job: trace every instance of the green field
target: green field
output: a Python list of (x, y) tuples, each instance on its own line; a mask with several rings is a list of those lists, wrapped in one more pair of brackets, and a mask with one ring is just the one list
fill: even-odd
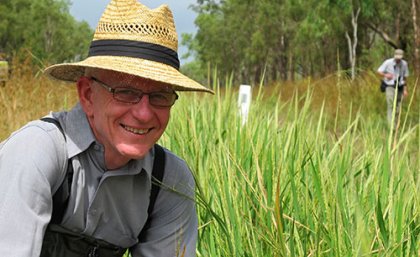
[[(419, 148), (420, 142), (418, 81), (411, 80), (410, 95), (405, 99), (399, 127), (395, 132), (390, 130), (386, 123), (385, 99), (378, 89), (377, 79), (371, 74), (366, 74), (352, 83), (338, 75), (315, 81), (304, 81), (263, 86), (253, 84), (253, 100), (247, 125), (242, 126), (237, 107), (238, 86), (215, 79), (213, 87), (216, 92), (214, 96), (195, 93), (180, 93), (180, 101), (173, 107), (171, 121), (160, 143), (186, 160), (192, 169), (197, 181), (197, 203), (199, 218), (199, 238), (197, 256), (261, 256), (420, 256), (420, 211)], [(6, 138), (8, 134), (31, 119), (36, 119), (50, 111), (70, 108), (75, 102), (75, 88), (61, 84), (56, 85), (37, 74), (32, 74), (21, 68), (0, 91), (0, 139)]]

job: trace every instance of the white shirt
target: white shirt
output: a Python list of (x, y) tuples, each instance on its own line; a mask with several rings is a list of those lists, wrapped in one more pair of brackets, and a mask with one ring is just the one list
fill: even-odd
[(392, 86), (396, 85), (398, 78), (400, 78), (398, 82), (398, 86), (405, 85), (406, 83), (405, 79), (409, 74), (408, 65), (406, 61), (402, 59), (398, 64), (393, 57), (389, 59), (385, 60), (382, 64), (378, 69), (378, 72), (385, 73), (393, 74), (393, 77), (390, 79), (384, 78), (384, 81), (387, 85)]

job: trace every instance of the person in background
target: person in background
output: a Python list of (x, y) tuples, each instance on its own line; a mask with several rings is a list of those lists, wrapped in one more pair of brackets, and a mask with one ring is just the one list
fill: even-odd
[(5, 86), (5, 85), (9, 78), (9, 66), (4, 54), (3, 54), (0, 49), (0, 86)]
[[(185, 161), (167, 149), (155, 145), (164, 132), (169, 121), (171, 107), (176, 103), (179, 91), (214, 92), (180, 73), (177, 52), (178, 42), (172, 13), (166, 4), (151, 10), (135, 0), (112, 0), (106, 8), (97, 26), (87, 59), (80, 62), (59, 64), (48, 67), (45, 71), (46, 75), (61, 81), (76, 83), (79, 101), (72, 110), (51, 113), (42, 119), (30, 122), (0, 144), (0, 256), (26, 257), (31, 256), (122, 256), (127, 250), (134, 257), (196, 256), (197, 218), (194, 198), (195, 186), (194, 179)], [(154, 180), (155, 169), (160, 170), (164, 178)], [(157, 182), (160, 189), (152, 199)], [(148, 211), (151, 201), (155, 203), (152, 211)]]
[[(381, 82), (385, 84), (385, 91), (387, 106), (387, 116), (388, 124), (395, 129), (399, 121), (399, 115), (401, 108), (401, 102), (404, 97), (408, 96), (408, 92), (406, 80), (409, 74), (408, 66), (407, 62), (403, 59), (404, 51), (400, 49), (396, 49), (394, 53), (394, 57), (384, 61), (377, 71), (379, 75), (381, 75), (383, 81)], [(396, 99), (395, 116), (391, 115), (393, 114), (395, 94), (397, 94)], [(392, 124), (392, 120), (394, 120), (394, 124)]]

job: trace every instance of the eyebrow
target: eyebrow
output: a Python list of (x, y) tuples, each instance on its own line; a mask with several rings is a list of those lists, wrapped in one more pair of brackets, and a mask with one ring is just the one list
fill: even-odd
[[(137, 90), (144, 91), (148, 89), (152, 89), (152, 91), (147, 90), (149, 92), (170, 92), (168, 93), (176, 92), (171, 85), (161, 82), (144, 78), (142, 78), (142, 80), (140, 84), (136, 83), (134, 83), (135, 78), (125, 79), (118, 76), (116, 78), (116, 82), (120, 83), (124, 83), (122, 84), (114, 85), (110, 83), (101, 80), (97, 78), (101, 76), (97, 76), (92, 74), (89, 77), (93, 78), (98, 81), (110, 87), (115, 88), (125, 88)], [(156, 85), (151, 86), (150, 87), (150, 83), (154, 83)], [(147, 89), (145, 89), (141, 89), (140, 87), (145, 87)], [(139, 85), (139, 87), (138, 87), (132, 86), (135, 85)], [(160, 88), (156, 89), (156, 87), (157, 86)]]

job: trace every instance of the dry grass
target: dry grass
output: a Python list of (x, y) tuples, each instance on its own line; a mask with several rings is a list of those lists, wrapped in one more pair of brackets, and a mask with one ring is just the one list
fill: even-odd
[(7, 81), (5, 86), (0, 87), (0, 140), (4, 139), (12, 132), (31, 120), (38, 119), (52, 111), (56, 111), (70, 108), (76, 103), (77, 99), (76, 91), (74, 86), (67, 84), (53, 81), (43, 76), (40, 70), (34, 70), (30, 68), (31, 66), (29, 61), (19, 65), (13, 64), (13, 71), (9, 81)]

